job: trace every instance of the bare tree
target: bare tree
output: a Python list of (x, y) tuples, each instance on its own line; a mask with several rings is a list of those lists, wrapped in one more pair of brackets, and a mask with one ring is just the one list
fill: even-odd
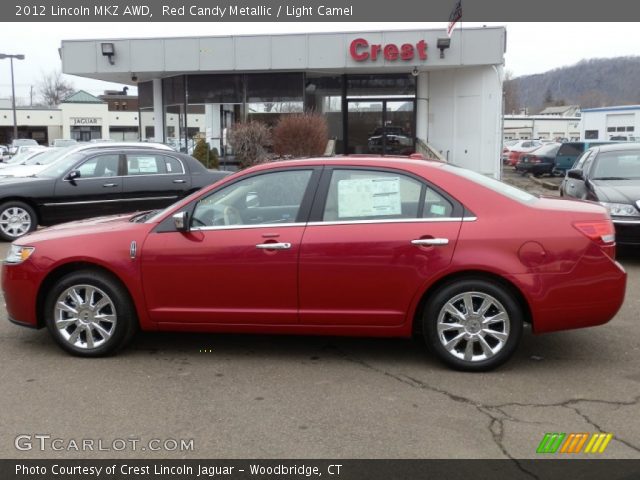
[(74, 92), (74, 87), (72, 83), (62, 77), (61, 71), (57, 70), (47, 74), (43, 72), (42, 77), (37, 86), (37, 91), (41, 99), (42, 104), (49, 106), (56, 106), (60, 104), (63, 99)]
[(505, 114), (509, 114), (518, 113), (520, 105), (517, 84), (514, 80), (512, 71), (506, 70), (505, 77), (503, 86), (504, 100), (504, 110)]

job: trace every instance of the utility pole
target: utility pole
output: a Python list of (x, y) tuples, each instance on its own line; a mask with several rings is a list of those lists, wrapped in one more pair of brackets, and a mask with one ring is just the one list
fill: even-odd
[(9, 58), (11, 63), (11, 74), (12, 96), (13, 124), (13, 138), (14, 140), (18, 138), (17, 119), (15, 99), (15, 85), (14, 80), (13, 59), (24, 60), (26, 55), (20, 54), (11, 55), (9, 54), (0, 54), (0, 60), (4, 59)]

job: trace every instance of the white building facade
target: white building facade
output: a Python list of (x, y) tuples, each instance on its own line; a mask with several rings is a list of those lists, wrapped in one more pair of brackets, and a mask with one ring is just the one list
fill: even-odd
[(581, 131), (580, 127), (581, 121), (581, 116), (526, 115), (505, 115), (503, 132), (504, 136), (504, 140), (511, 140), (520, 139), (524, 140), (533, 139), (549, 140), (564, 139), (567, 141), (575, 141), (580, 139)]
[(640, 105), (630, 105), (626, 106), (620, 106), (586, 109), (582, 111), (581, 138), (587, 140), (609, 141), (610, 140), (623, 140), (638, 141), (640, 138)]
[(231, 152), (226, 140), (226, 129), (236, 122), (255, 120), (273, 125), (282, 115), (312, 110), (325, 116), (338, 154), (403, 154), (429, 147), (449, 160), (483, 173), (498, 176), (502, 129), (502, 85), (506, 32), (504, 28), (457, 29), (449, 42), (444, 30), (383, 31), (281, 35), (63, 41), (61, 50), (63, 73), (139, 86), (141, 137), (183, 146), (203, 137), (223, 155)]

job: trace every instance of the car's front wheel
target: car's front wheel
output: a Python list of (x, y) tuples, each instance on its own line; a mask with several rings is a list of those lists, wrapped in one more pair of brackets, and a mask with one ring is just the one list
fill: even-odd
[(33, 208), (24, 202), (16, 201), (10, 201), (0, 205), (0, 238), (6, 241), (12, 241), (36, 229), (37, 225), (37, 218)]
[(484, 371), (493, 369), (502, 364), (512, 356), (521, 338), (524, 320), (522, 309), (511, 292), (499, 283), (483, 279), (465, 279), (442, 286), (431, 298), (424, 311), (423, 322), (423, 331), (429, 347), (443, 362), (456, 369), (468, 371)]
[(118, 282), (108, 275), (97, 271), (86, 270), (70, 273), (61, 278), (47, 295), (44, 308), (46, 325), (56, 342), (65, 350), (75, 355), (89, 357), (103, 356), (114, 352), (130, 341), (137, 329), (137, 320), (133, 306), (128, 294)]

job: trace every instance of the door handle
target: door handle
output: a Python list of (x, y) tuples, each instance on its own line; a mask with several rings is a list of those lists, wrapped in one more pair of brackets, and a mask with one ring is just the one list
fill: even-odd
[(281, 250), (290, 249), (292, 245), (290, 244), (292, 243), (264, 243), (262, 244), (258, 244), (257, 243), (256, 248), (260, 249), (275, 250)]
[(119, 185), (116, 183), (107, 183), (102, 186), (104, 187), (115, 187)]
[(411, 245), (426, 246), (441, 246), (448, 245), (450, 239), (444, 238), (424, 238), (422, 239), (417, 239), (411, 240)]
[(182, 179), (176, 179), (172, 181), (174, 182), (173, 183), (179, 184), (183, 184), (187, 182), (186, 181)]

